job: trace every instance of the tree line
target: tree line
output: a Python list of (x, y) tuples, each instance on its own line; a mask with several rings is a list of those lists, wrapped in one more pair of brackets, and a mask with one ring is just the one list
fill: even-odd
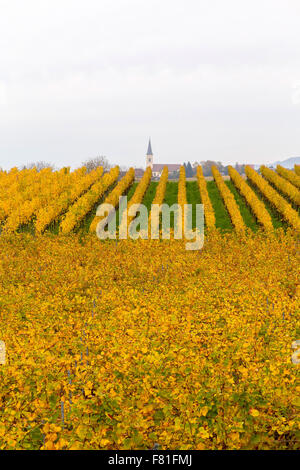
[[(228, 165), (224, 166), (221, 162), (217, 162), (209, 160), (205, 161), (202, 161), (198, 164), (202, 166), (203, 174), (205, 176), (212, 176), (211, 166), (216, 165), (220, 173), (224, 175), (228, 175)], [(186, 177), (190, 178), (196, 176), (197, 170), (197, 165), (192, 166), (189, 160), (186, 164), (185, 162), (184, 165), (186, 173)], [(236, 163), (234, 167), (240, 174), (244, 174), (245, 170), (245, 165), (243, 164)]]
[[(197, 172), (197, 168), (198, 164), (202, 166), (204, 176), (212, 176), (211, 166), (216, 165), (221, 174), (228, 175), (228, 165), (224, 165), (220, 162), (210, 161), (212, 160), (208, 160), (195, 163), (193, 167), (189, 160), (188, 162), (183, 164), (185, 168), (187, 178), (195, 177)], [(90, 172), (101, 165), (104, 169), (104, 171), (108, 171), (113, 166), (105, 156), (99, 156), (97, 157), (88, 159), (84, 161), (81, 165), (86, 167), (88, 172)], [(39, 161), (34, 163), (30, 163), (21, 167), (21, 170), (25, 169), (29, 169), (36, 168), (37, 171), (40, 171), (45, 168), (51, 168), (53, 171), (57, 168), (51, 163), (43, 161)], [(236, 163), (234, 167), (240, 174), (245, 174), (245, 165), (243, 164)], [(180, 172), (174, 172), (174, 174), (170, 175), (169, 174), (169, 178), (177, 178), (179, 173)], [(119, 168), (124, 171), (128, 168), (124, 166), (124, 167)]]

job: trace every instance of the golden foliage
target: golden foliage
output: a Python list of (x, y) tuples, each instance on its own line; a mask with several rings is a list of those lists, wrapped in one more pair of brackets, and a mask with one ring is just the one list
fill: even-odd
[(161, 205), (163, 203), (165, 195), (168, 178), (168, 166), (164, 166), (160, 179), (159, 183), (158, 183), (155, 196), (153, 201), (152, 204), (157, 204)]
[[(110, 204), (114, 208), (118, 207), (119, 199), (128, 188), (130, 187), (134, 180), (135, 174), (133, 168), (130, 168), (122, 179), (118, 183), (115, 188), (111, 191), (105, 199), (103, 204)], [(97, 226), (100, 221), (104, 219), (104, 217), (100, 217), (96, 215), (91, 224), (89, 231), (95, 234)], [(107, 217), (110, 215), (108, 213)]]
[[(159, 215), (160, 211), (158, 210), (161, 205), (163, 204), (165, 196), (168, 179), (168, 168), (169, 167), (165, 166), (161, 174), (160, 180), (157, 186), (155, 196), (153, 200), (152, 205), (153, 205), (157, 205), (158, 209), (156, 206), (151, 211), (149, 215), (148, 226), (148, 232), (150, 236), (150, 232), (152, 229), (151, 220), (154, 215), (154, 221), (156, 216), (157, 216), (157, 230), (159, 230), (159, 223), (160, 217)], [(155, 226), (156, 222), (154, 222)], [(154, 233), (155, 229), (153, 229)]]
[(244, 196), (250, 208), (254, 214), (258, 221), (264, 228), (266, 230), (272, 230), (273, 226), (271, 218), (269, 214), (264, 205), (245, 181), (242, 177), (233, 167), (229, 165), (228, 170), (230, 176), (235, 185), (243, 196)]
[(206, 182), (203, 173), (202, 167), (199, 165), (197, 168), (197, 178), (200, 195), (202, 203), (204, 206), (204, 213), (206, 225), (208, 229), (212, 229), (215, 228), (215, 216), (213, 207), (208, 194)]
[(279, 194), (272, 186), (253, 169), (246, 164), (245, 171), (247, 176), (258, 188), (261, 192), (270, 202), (290, 225), (296, 230), (300, 230), (300, 219), (297, 212), (293, 209), (289, 203), (281, 196)]
[(236, 231), (243, 234), (246, 228), (238, 206), (232, 193), (225, 183), (217, 167), (214, 164), (212, 167), (212, 173), (215, 180), (217, 186), (222, 197)]
[[(274, 185), (276, 189), (280, 190), (284, 194), (288, 196), (290, 200), (296, 204), (296, 205), (300, 205), (300, 191), (292, 184), (286, 179), (281, 177), (275, 172), (267, 167), (263, 165), (260, 169), (261, 173), (266, 179), (266, 180)], [(280, 168), (276, 169), (279, 173), (281, 172)], [(300, 177), (299, 180), (300, 183)]]
[(59, 197), (50, 202), (47, 206), (42, 208), (38, 211), (35, 224), (36, 233), (42, 233), (52, 222), (56, 222), (60, 217), (68, 208), (71, 205), (94, 183), (102, 176), (103, 168), (98, 168), (90, 173), (86, 174), (86, 168), (82, 167), (70, 175), (70, 184), (66, 186), (63, 192), (59, 196)]
[[(120, 167), (116, 166), (103, 176), (100, 180), (95, 182), (89, 190), (84, 194), (69, 208), (62, 221), (60, 225), (60, 231), (65, 234), (70, 233), (84, 218), (92, 209), (97, 202), (117, 179), (119, 175), (119, 168)], [(97, 170), (96, 168), (91, 174)]]
[(0, 366), (0, 449), (151, 449), (156, 442), (164, 449), (299, 449), (299, 367), (291, 362), (291, 343), (298, 339), (300, 298), (295, 296), (298, 279), (300, 258), (295, 233), (279, 231), (274, 235), (259, 232), (241, 240), (233, 233), (222, 236), (217, 232), (208, 233), (202, 252), (186, 251), (184, 240), (141, 240), (101, 241), (92, 234), (80, 238), (73, 234), (65, 236), (47, 234), (35, 238), (25, 234), (1, 235), (0, 240), (0, 337), (7, 345), (7, 363)]
[(182, 229), (183, 231), (184, 223), (184, 207), (187, 203), (186, 192), (186, 179), (185, 168), (182, 164), (180, 167), (179, 175), (178, 190), (178, 204), (181, 208), (182, 213), (180, 219), (180, 211), (178, 215), (179, 218), (178, 223), (180, 234)]
[[(49, 168), (45, 168), (38, 173), (35, 169), (30, 173), (31, 181), (26, 178), (20, 178), (18, 187), (13, 189), (16, 192), (10, 196), (10, 207), (7, 219), (3, 229), (9, 232), (16, 231), (22, 225), (30, 222), (38, 211), (46, 207), (59, 197), (62, 192), (73, 182), (74, 172), (72, 175), (64, 168), (56, 172)], [(79, 169), (80, 173), (84, 170)]]
[[(133, 195), (129, 201), (127, 208), (127, 212), (123, 213), (122, 219), (120, 222), (120, 231), (122, 226), (127, 229), (132, 221), (135, 217), (135, 215), (128, 215), (129, 212), (133, 205), (137, 205), (137, 210), (138, 212), (138, 207), (142, 202), (145, 193), (151, 181), (152, 174), (152, 170), (150, 166), (148, 166), (145, 171), (138, 185), (137, 186)], [(127, 223), (127, 225), (124, 224)]]
[(300, 188), (300, 174), (297, 174), (297, 173), (296, 169), (297, 165), (295, 165), (295, 172), (294, 172), (283, 167), (279, 165), (277, 165), (276, 172), (291, 183), (298, 188)]

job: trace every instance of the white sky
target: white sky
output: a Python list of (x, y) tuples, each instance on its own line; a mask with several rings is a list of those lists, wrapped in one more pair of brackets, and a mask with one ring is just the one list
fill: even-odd
[(8, 168), (39, 160), (50, 161), (58, 166), (67, 165), (78, 167), (84, 159), (105, 154), (113, 164), (144, 166), (148, 140), (151, 135), (155, 163), (180, 163), (184, 161), (217, 160), (226, 163), (266, 163), (300, 155), (300, 0), (294, 0), (5, 0), (0, 0), (0, 166)]

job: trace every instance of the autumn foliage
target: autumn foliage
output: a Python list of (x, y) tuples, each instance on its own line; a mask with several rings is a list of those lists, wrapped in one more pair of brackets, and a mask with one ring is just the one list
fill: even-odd
[(0, 336), (7, 346), (7, 363), (0, 366), (0, 449), (151, 449), (156, 442), (164, 449), (299, 449), (299, 367), (291, 362), (291, 343), (299, 337), (299, 299), (296, 295), (300, 262), (298, 241), (292, 232), (279, 231), (275, 235), (253, 234), (240, 241), (234, 234), (220, 235), (215, 231), (209, 235), (201, 252), (187, 252), (183, 241), (175, 240), (156, 241), (146, 240), (100, 241), (91, 234), (81, 238), (75, 235), (63, 236), (45, 235), (34, 238), (28, 234), (13, 234), (0, 237), (1, 260), (0, 269)]

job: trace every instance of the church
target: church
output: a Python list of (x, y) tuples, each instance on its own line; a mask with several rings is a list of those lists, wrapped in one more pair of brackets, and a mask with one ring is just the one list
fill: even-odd
[(161, 174), (165, 165), (166, 166), (168, 167), (169, 174), (178, 172), (180, 169), (181, 164), (167, 164), (169, 163), (163, 164), (154, 164), (153, 161), (153, 154), (151, 145), (151, 141), (149, 138), (148, 148), (146, 156), (146, 169), (149, 165), (150, 166), (152, 170), (152, 176), (155, 178), (160, 178)]

